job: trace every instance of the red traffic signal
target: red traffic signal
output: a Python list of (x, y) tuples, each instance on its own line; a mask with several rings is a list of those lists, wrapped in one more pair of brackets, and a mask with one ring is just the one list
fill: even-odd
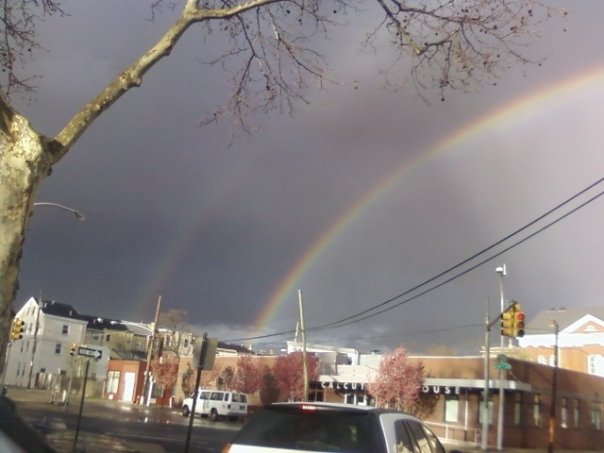
[(513, 324), (514, 324), (513, 331), (515, 337), (522, 338), (525, 334), (525, 313), (520, 310), (520, 304), (515, 304)]

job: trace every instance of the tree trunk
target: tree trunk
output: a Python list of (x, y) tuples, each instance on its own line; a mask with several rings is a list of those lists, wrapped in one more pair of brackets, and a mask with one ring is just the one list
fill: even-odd
[(16, 112), (9, 106), (4, 97), (0, 93), (0, 210), (2, 218), (0, 228), (0, 373), (4, 368), (5, 353), (11, 324), (11, 313), (12, 305), (18, 286), (18, 276), (19, 264), (22, 254), (25, 230), (35, 195), (43, 179), (49, 174), (50, 166), (49, 141), (31, 127), (26, 118)]

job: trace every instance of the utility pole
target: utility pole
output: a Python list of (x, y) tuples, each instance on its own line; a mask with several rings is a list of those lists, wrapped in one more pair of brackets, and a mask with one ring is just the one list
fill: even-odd
[(151, 338), (149, 346), (147, 353), (147, 358), (145, 374), (145, 381), (143, 389), (143, 393), (141, 401), (147, 406), (149, 406), (151, 394), (149, 386), (150, 386), (150, 370), (151, 362), (153, 355), (153, 351), (158, 330), (158, 325), (159, 317), (161, 306), (162, 296), (159, 294)]
[(34, 366), (37, 345), (39, 326), (40, 316), (40, 312), (42, 308), (42, 292), (40, 291), (39, 299), (38, 303), (38, 307), (36, 311), (36, 319), (34, 331), (32, 351), (32, 355), (31, 360), (29, 373), (28, 384), (27, 388), (30, 389), (32, 385), (33, 370)]
[(309, 380), (307, 363), (306, 358), (306, 339), (304, 319), (303, 305), (302, 298), (302, 292), (299, 288), (298, 294), (300, 317), (300, 325), (303, 345), (302, 350), (303, 369), (304, 385), (304, 390), (303, 401), (308, 401), (309, 385)]
[(489, 310), (490, 312), (489, 302), (487, 299), (487, 312), (485, 320), (485, 349), (484, 372), (483, 406), (482, 415), (481, 444), (481, 450), (486, 451), (488, 447), (489, 423), (489, 408), (488, 404), (489, 390), (489, 374), (490, 342), (490, 330), (493, 324), (490, 321)]
[[(497, 438), (497, 450), (502, 451), (503, 435), (504, 409), (505, 401), (505, 395), (503, 385), (504, 370), (499, 369), (499, 388), (498, 411)], [(507, 276), (507, 269), (505, 264), (496, 268), (496, 271), (498, 275), (500, 294), (500, 313), (504, 312), (506, 308), (505, 303), (503, 283), (503, 276)], [(500, 346), (503, 351), (504, 345), (504, 336), (500, 335)]]
[(555, 337), (554, 356), (554, 363), (552, 379), (551, 401), (550, 406), (549, 431), (548, 444), (548, 453), (553, 453), (554, 451), (555, 434), (556, 426), (556, 409), (557, 387), (558, 356), (558, 338), (559, 328), (558, 324), (554, 319), (553, 324)]

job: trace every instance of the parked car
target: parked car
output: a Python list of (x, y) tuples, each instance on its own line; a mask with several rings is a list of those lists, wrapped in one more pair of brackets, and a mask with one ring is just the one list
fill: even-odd
[[(417, 418), (399, 411), (370, 407), (331, 403), (312, 403), (276, 403), (263, 408), (235, 435), (232, 441), (223, 448), (222, 453), (286, 452), (295, 451), (365, 453), (447, 453), (439, 440), (425, 424)], [(453, 451), (449, 453), (461, 453)]]
[[(217, 420), (220, 418), (227, 418), (230, 420), (235, 421), (247, 415), (248, 408), (247, 395), (242, 393), (231, 391), (209, 390), (201, 389), (198, 393), (198, 398), (195, 407), (195, 414), (199, 414), (203, 417), (209, 417), (213, 420)], [(189, 416), (193, 407), (193, 401), (194, 395), (183, 401), (182, 411), (183, 416)]]

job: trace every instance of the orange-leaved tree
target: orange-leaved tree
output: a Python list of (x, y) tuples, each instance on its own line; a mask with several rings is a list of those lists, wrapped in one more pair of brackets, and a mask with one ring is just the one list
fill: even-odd
[(232, 381), (232, 388), (237, 391), (248, 394), (252, 394), (259, 390), (262, 380), (262, 370), (261, 365), (256, 364), (250, 356), (242, 356), (237, 361), (235, 375)]
[[(302, 400), (304, 395), (303, 352), (295, 352), (290, 354), (278, 357), (273, 367), (272, 372), (274, 376), (282, 398), (286, 398), (289, 400)], [(317, 359), (311, 354), (307, 354), (306, 360), (309, 380), (316, 380), (319, 368)]]
[(151, 371), (156, 384), (161, 387), (162, 403), (167, 391), (172, 392), (173, 394), (175, 384), (177, 383), (179, 364), (179, 356), (174, 353), (168, 352), (159, 357), (154, 359), (151, 363)]
[(420, 391), (424, 378), (424, 370), (422, 362), (411, 361), (405, 348), (400, 346), (392, 352), (384, 355), (380, 363), (377, 375), (374, 381), (368, 385), (369, 393), (376, 399), (378, 407), (387, 407), (409, 412), (413, 412), (418, 404)]

